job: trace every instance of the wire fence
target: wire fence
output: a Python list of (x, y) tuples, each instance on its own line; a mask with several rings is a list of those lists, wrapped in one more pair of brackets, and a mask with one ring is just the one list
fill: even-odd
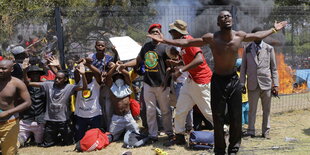
[[(214, 33), (219, 29), (217, 25), (217, 19), (218, 13), (222, 10), (227, 10), (231, 11), (234, 21), (234, 30), (249, 32), (255, 27), (259, 26), (266, 30), (273, 27), (274, 21), (288, 20), (289, 24), (284, 30), (265, 39), (265, 41), (275, 47), (277, 53), (281, 53), (277, 61), (278, 65), (283, 62), (285, 68), (279, 68), (280, 77), (280, 81), (286, 81), (280, 85), (286, 85), (286, 87), (281, 86), (280, 92), (282, 92), (280, 99), (276, 98), (272, 100), (272, 112), (282, 112), (301, 109), (310, 108), (309, 94), (308, 90), (310, 86), (310, 47), (310, 6), (292, 7), (248, 7), (226, 6), (195, 7), (189, 6), (153, 6), (145, 7), (125, 8), (121, 7), (99, 8), (61, 8), (62, 21), (65, 59), (77, 59), (83, 57), (89, 53), (94, 52), (94, 45), (96, 40), (102, 39), (108, 42), (110, 37), (119, 36), (130, 36), (141, 45), (149, 40), (146, 36), (148, 27), (151, 23), (158, 23), (162, 24), (162, 31), (166, 37), (170, 38), (168, 31), (169, 25), (177, 19), (181, 19), (188, 23), (188, 30), (191, 35), (195, 37), (199, 37), (208, 32)], [(58, 54), (57, 43), (60, 38), (55, 37), (56, 33), (54, 8), (43, 10), (49, 12), (43, 17), (37, 18), (35, 12), (25, 20), (21, 20), (13, 27), (14, 31), (6, 41), (2, 42), (2, 54), (7, 54), (6, 49), (11, 44), (20, 44), (26, 47), (36, 42), (40, 42), (31, 47), (33, 54), (41, 56), (49, 52)], [(203, 47), (204, 54), (210, 67), (213, 68), (213, 59), (209, 47)], [(281, 89), (289, 89), (288, 93)], [(113, 45), (109, 43), (108, 47), (111, 48)], [(42, 10), (37, 11), (42, 13)]]

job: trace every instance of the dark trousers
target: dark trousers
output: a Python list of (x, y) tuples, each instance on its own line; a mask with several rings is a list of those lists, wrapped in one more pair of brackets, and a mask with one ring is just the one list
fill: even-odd
[[(193, 128), (195, 131), (206, 130), (213, 130), (213, 126), (212, 123), (211, 123), (206, 119), (197, 106), (196, 104), (193, 108)], [(204, 122), (204, 126), (203, 127), (202, 122)]]
[(225, 122), (225, 110), (227, 105), (230, 128), (229, 129), (229, 142), (228, 153), (233, 153), (238, 152), (241, 143), (242, 129), (242, 106), (241, 87), (238, 75), (234, 73), (230, 75), (222, 76), (214, 73), (212, 77), (211, 86), (211, 105), (214, 127), (214, 134), (215, 146), (214, 150), (215, 154), (225, 154), (226, 145), (225, 140), (225, 135), (223, 127)]
[(90, 129), (97, 128), (102, 128), (101, 121), (102, 116), (100, 115), (90, 118), (84, 118), (77, 116), (75, 116), (75, 134), (74, 139), (75, 137), (75, 142), (77, 142), (83, 138), (85, 134), (86, 131)]
[[(43, 145), (44, 147), (48, 147), (53, 146), (57, 144), (65, 145), (69, 145), (73, 144), (73, 138), (72, 133), (69, 127), (69, 123), (67, 121), (65, 122), (60, 122), (46, 121), (45, 128), (44, 136), (43, 141)], [(59, 135), (60, 133), (60, 137)]]

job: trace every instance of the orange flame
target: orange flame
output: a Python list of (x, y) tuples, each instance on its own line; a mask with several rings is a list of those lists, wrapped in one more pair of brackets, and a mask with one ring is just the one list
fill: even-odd
[(304, 83), (301, 85), (295, 87), (293, 86), (296, 81), (295, 80), (293, 77), (295, 71), (290, 68), (284, 61), (284, 55), (281, 53), (276, 53), (277, 66), (279, 78), (279, 94), (286, 94), (299, 93), (307, 91), (308, 88), (306, 83)]

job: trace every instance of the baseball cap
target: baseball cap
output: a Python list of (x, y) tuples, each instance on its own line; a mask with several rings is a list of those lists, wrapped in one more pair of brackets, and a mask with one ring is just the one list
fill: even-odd
[(12, 47), (10, 50), (13, 55), (15, 55), (23, 53), (26, 51), (22, 46), (14, 46), (16, 47)]
[(150, 25), (150, 26), (148, 30), (148, 32), (149, 34), (151, 30), (156, 27), (157, 28), (161, 29), (162, 28), (161, 24), (154, 24)]
[(187, 23), (182, 20), (177, 20), (173, 23), (169, 24), (170, 30), (168, 31), (172, 30), (175, 30), (184, 35), (185, 35), (189, 34), (187, 30)]

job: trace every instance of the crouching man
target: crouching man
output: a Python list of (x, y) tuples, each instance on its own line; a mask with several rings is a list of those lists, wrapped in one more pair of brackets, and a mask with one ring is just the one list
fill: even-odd
[(113, 141), (117, 141), (122, 133), (128, 130), (133, 131), (139, 134), (139, 130), (138, 125), (133, 118), (130, 111), (130, 95), (132, 92), (129, 86), (130, 82), (128, 75), (126, 75), (116, 72), (116, 68), (120, 65), (110, 62), (111, 69), (108, 73), (106, 81), (107, 86), (109, 87), (111, 91), (110, 90), (111, 95), (110, 96), (112, 105), (114, 109), (114, 110), (111, 123), (109, 132), (113, 135)]

